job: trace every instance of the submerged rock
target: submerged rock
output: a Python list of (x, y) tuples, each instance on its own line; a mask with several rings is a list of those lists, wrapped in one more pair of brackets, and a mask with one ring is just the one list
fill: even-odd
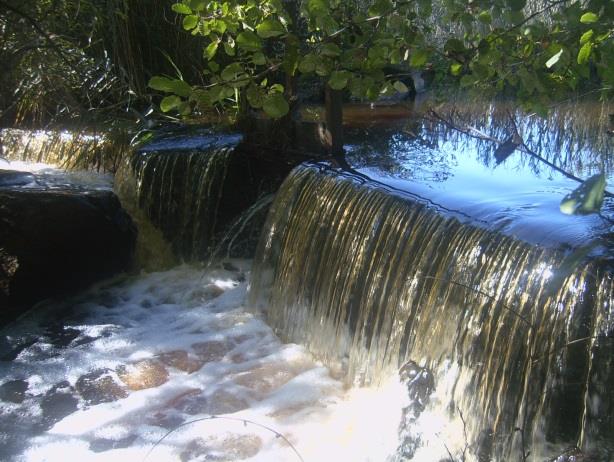
[(92, 191), (25, 189), (9, 189), (0, 187), (0, 308), (0, 325), (6, 323), (42, 299), (79, 289), (98, 280), (128, 268), (131, 263), (136, 231), (129, 216), (123, 211), (116, 196), (111, 191)]
[(0, 385), (0, 401), (10, 402), (15, 403), (20, 403), (24, 401), (28, 387), (28, 382), (21, 380), (11, 380)]
[(125, 366), (120, 366), (117, 370), (118, 377), (130, 390), (134, 391), (157, 387), (163, 384), (167, 381), (169, 376), (168, 372), (162, 363), (155, 360), (147, 359)]
[(123, 385), (119, 383), (112, 371), (109, 369), (99, 369), (82, 376), (76, 381), (76, 389), (85, 401), (89, 404), (94, 405), (102, 403), (111, 402), (127, 397), (128, 393)]

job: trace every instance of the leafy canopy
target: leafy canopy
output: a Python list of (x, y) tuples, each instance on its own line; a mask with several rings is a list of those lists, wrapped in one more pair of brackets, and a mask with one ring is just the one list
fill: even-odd
[(315, 76), (335, 90), (346, 90), (355, 97), (373, 100), (384, 94), (407, 91), (402, 72), (391, 72), (390, 68), (419, 70), (434, 65), (437, 82), (449, 81), (482, 94), (503, 93), (513, 95), (528, 109), (544, 114), (550, 102), (567, 94), (591, 86), (608, 95), (612, 94), (614, 86), (614, 3), (609, 0), (562, 0), (529, 2), (523, 0), (244, 0), (225, 1), (183, 0), (171, 7), (182, 19), (182, 27), (191, 34), (203, 38), (204, 85), (189, 86), (180, 78), (154, 77), (149, 86), (168, 94), (160, 104), (163, 111), (176, 110), (185, 116), (193, 111), (238, 102), (238, 95), (243, 94), (251, 107), (263, 109), (269, 116), (276, 118), (287, 114), (289, 92), (282, 77)]

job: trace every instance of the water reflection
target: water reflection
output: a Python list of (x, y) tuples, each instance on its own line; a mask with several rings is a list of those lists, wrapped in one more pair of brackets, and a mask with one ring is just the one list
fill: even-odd
[[(559, 212), (559, 203), (563, 197), (578, 186), (578, 182), (568, 178), (565, 172), (584, 179), (603, 170), (607, 174), (610, 189), (614, 188), (614, 168), (610, 154), (614, 145), (614, 137), (608, 134), (608, 114), (614, 111), (614, 106), (603, 103), (567, 105), (557, 108), (548, 119), (521, 114), (505, 104), (481, 104), (477, 102), (463, 105), (456, 103), (436, 108), (436, 114), (449, 123), (421, 114), (399, 121), (395, 125), (351, 127), (346, 128), (348, 163), (359, 172), (393, 187), (426, 197), (446, 208), (459, 210), (506, 233), (537, 244), (575, 247), (597, 237), (602, 237), (612, 231), (611, 221), (597, 215), (568, 217)], [(552, 164), (555, 168), (519, 150), (514, 151), (502, 164), (497, 164), (495, 152), (499, 144), (491, 140), (504, 141), (511, 136), (516, 128), (529, 149)], [(606, 199), (603, 210), (606, 217), (614, 212), (614, 201)]]

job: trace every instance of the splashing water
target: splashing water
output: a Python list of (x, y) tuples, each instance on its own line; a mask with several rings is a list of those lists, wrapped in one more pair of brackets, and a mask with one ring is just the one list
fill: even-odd
[[(328, 460), (381, 461), (396, 451), (400, 413), (408, 398), (398, 380), (390, 380), (380, 388), (347, 390), (301, 346), (282, 343), (256, 312), (245, 306), (246, 281), (250, 262), (235, 260), (204, 270), (184, 265), (167, 271), (109, 280), (72, 299), (45, 305), (0, 331), (3, 355), (0, 362), (0, 458), (22, 462), (78, 460), (84, 461), (177, 461), (204, 460), (299, 461), (289, 444), (261, 425), (283, 434), (305, 461)], [(188, 423), (211, 415), (227, 417)], [(166, 433), (182, 424), (159, 444), (154, 446)]]

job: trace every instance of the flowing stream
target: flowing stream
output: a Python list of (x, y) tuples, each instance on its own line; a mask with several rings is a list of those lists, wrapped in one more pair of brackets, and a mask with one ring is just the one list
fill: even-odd
[[(75, 460), (90, 461), (388, 461), (608, 461), (614, 459), (614, 281), (612, 270), (612, 223), (602, 216), (567, 217), (558, 212), (558, 202), (578, 183), (516, 152), (505, 164), (493, 166), (492, 154), (473, 141), (459, 140), (421, 122), (411, 121), (379, 137), (348, 134), (348, 165), (343, 169), (333, 162), (303, 163), (288, 174), (275, 196), (279, 175), (255, 182), (269, 166), (258, 166), (237, 150), (238, 139), (226, 135), (195, 137), (178, 149), (175, 141), (150, 146), (136, 153), (116, 178), (116, 189), (153, 232), (141, 225), (141, 236), (157, 238), (153, 253), (161, 262), (163, 234), (180, 260), (197, 261), (253, 238), (253, 228), (270, 208), (254, 260), (210, 259), (209, 264), (187, 264), (116, 277), (71, 298), (45, 302), (0, 332), (0, 459), (31, 462)], [(579, 141), (551, 135), (552, 126), (522, 121), (518, 125), (531, 146), (577, 147), (583, 155), (549, 158), (551, 163), (585, 177), (603, 170), (612, 181), (607, 139), (601, 139), (597, 154), (584, 141), (593, 135), (580, 131)], [(36, 182), (51, 187), (75, 180), (51, 170), (36, 172)], [(486, 119), (479, 130), (494, 126), (494, 135), (503, 138), (510, 128)], [(607, 199), (602, 212), (610, 217), (614, 204)], [(559, 123), (569, 125), (569, 115), (561, 113)], [(106, 176), (93, 186), (109, 187)]]
[[(266, 460), (293, 461), (334, 460), (380, 461), (395, 452), (400, 411), (406, 399), (397, 380), (388, 382), (383, 393), (369, 389), (349, 390), (301, 346), (281, 342), (258, 312), (245, 305), (246, 280), (249, 276), (249, 261), (232, 260), (209, 270), (185, 265), (167, 271), (112, 279), (72, 299), (46, 305), (1, 332), (2, 348), (0, 402), (0, 452), (3, 460), (28, 461), (127, 461)], [(160, 441), (168, 432), (182, 424), (185, 424)]]

